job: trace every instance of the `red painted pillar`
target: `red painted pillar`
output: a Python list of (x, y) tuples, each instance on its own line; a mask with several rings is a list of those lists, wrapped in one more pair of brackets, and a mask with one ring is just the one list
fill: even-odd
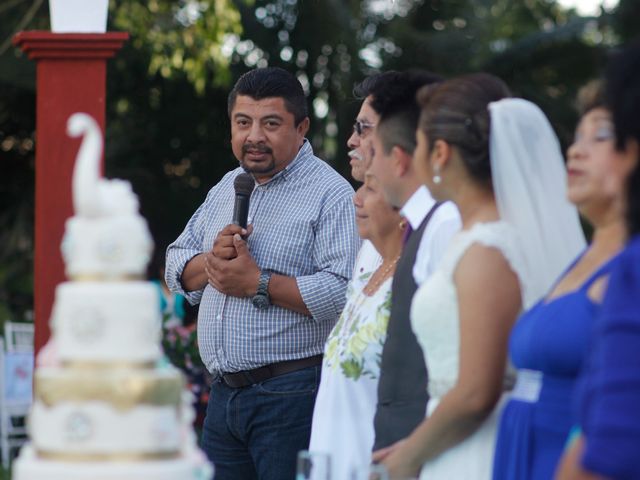
[(35, 267), (34, 296), (35, 347), (36, 353), (49, 339), (49, 321), (56, 286), (65, 279), (63, 263), (60, 248), (66, 219), (73, 215), (71, 192), (71, 177), (80, 140), (68, 137), (66, 133), (66, 122), (70, 115), (76, 112), (84, 112), (93, 116), (104, 131), (105, 123), (106, 61), (115, 55), (129, 36), (127, 32), (111, 32), (100, 34), (53, 33), (42, 31), (19, 32), (13, 39), (13, 43), (27, 53), (28, 57), (37, 62), (36, 119)]

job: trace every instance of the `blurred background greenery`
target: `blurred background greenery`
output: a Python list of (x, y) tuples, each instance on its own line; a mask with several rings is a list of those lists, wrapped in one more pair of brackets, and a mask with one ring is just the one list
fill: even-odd
[[(471, 71), (488, 71), (505, 79), (516, 94), (537, 102), (551, 119), (564, 147), (570, 142), (577, 115), (572, 106), (577, 89), (600, 72), (610, 51), (640, 33), (640, 0), (624, 0), (589, 11), (569, 6), (567, 0), (111, 0), (109, 30), (127, 30), (132, 36), (118, 56), (109, 62), (107, 104), (106, 175), (131, 180), (159, 248), (163, 248), (177, 236), (210, 187), (236, 163), (230, 151), (226, 99), (231, 84), (246, 70), (269, 65), (282, 67), (296, 74), (307, 92), (312, 117), (311, 140), (316, 153), (348, 178), (347, 141), (359, 103), (352, 98), (352, 86), (369, 74), (386, 69), (428, 68), (447, 77)], [(46, 0), (0, 0), (0, 321), (29, 319), (32, 303), (35, 118), (35, 65), (10, 44), (12, 36), (19, 30), (50, 29)], [(590, 0), (573, 0), (573, 4), (583, 8)]]

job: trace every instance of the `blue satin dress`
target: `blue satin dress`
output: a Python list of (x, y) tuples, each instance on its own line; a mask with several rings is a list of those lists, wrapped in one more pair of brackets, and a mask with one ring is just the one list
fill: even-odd
[(595, 323), (589, 355), (577, 397), (579, 424), (585, 438), (585, 447), (581, 460), (583, 466), (588, 470), (606, 477), (624, 480), (640, 478), (640, 235), (636, 235), (619, 256), (612, 269), (601, 313)]
[(518, 381), (501, 417), (494, 460), (493, 480), (547, 480), (552, 479), (570, 430), (576, 422), (572, 412), (574, 388), (587, 353), (592, 326), (600, 307), (589, 298), (587, 293), (592, 284), (609, 271), (610, 261), (600, 268), (578, 289), (549, 300), (543, 299), (522, 315), (512, 330), (509, 347), (512, 362), (518, 370)]

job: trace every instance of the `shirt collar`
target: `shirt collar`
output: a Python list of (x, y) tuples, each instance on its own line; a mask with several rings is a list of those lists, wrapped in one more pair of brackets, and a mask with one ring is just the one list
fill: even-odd
[(295, 158), (282, 170), (276, 174), (266, 182), (260, 185), (267, 185), (279, 179), (285, 180), (303, 165), (306, 163), (305, 161), (308, 157), (313, 155), (313, 150), (309, 141), (305, 138)]
[(418, 229), (426, 216), (436, 202), (434, 200), (426, 186), (421, 185), (412, 195), (402, 208), (400, 212), (403, 217), (407, 219), (414, 231)]

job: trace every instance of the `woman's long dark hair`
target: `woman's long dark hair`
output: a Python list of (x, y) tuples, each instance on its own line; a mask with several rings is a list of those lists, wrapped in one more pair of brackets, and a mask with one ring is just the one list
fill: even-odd
[[(606, 92), (607, 100), (611, 110), (616, 130), (616, 148), (621, 151), (629, 147), (628, 142), (635, 141), (640, 147), (640, 38), (635, 41), (622, 51), (614, 55), (609, 64), (606, 74)], [(636, 167), (627, 180), (627, 221), (630, 235), (640, 234), (640, 166), (636, 163)]]

